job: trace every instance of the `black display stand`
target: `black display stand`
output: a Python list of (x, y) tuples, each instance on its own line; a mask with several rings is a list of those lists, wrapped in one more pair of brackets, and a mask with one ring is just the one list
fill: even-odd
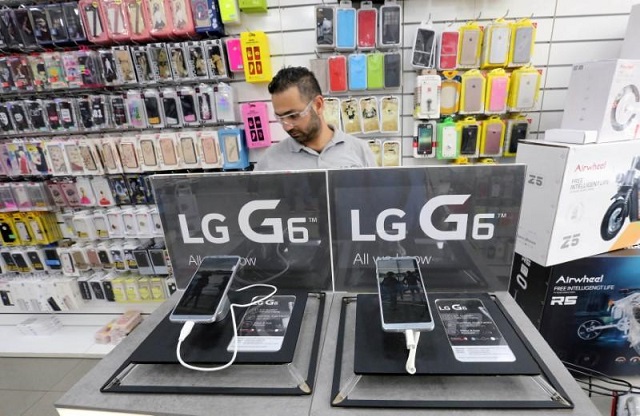
[[(380, 324), (380, 310), (377, 295), (361, 295), (343, 298), (338, 333), (332, 390), (332, 405), (346, 407), (401, 408), (533, 409), (565, 409), (574, 407), (559, 384), (497, 299), (486, 293), (458, 294), (432, 293), (429, 298), (435, 325), (434, 331), (422, 333), (416, 357), (417, 374), (409, 376), (404, 369), (408, 353), (403, 334), (388, 334), (383, 331)], [(461, 299), (478, 298), (484, 303), (504, 337), (516, 358), (516, 362), (504, 363), (464, 363), (456, 360), (448, 341), (443, 324), (435, 308), (435, 299)], [(410, 394), (412, 389), (425, 391), (431, 383), (446, 385), (450, 380), (462, 381), (461, 385), (477, 383), (485, 384), (493, 380), (503, 383), (510, 379), (517, 380), (517, 384), (524, 380), (539, 387), (544, 397), (505, 400), (473, 398), (469, 399), (462, 389), (457, 400), (424, 399), (424, 394)], [(393, 386), (394, 391), (405, 389), (404, 397), (386, 398), (378, 392), (386, 386)], [(355, 329), (350, 329), (346, 321), (355, 322)]]
[[(102, 392), (196, 394), (302, 395), (311, 393), (315, 376), (324, 310), (325, 293), (280, 290), (276, 295), (294, 295), (296, 299), (281, 348), (278, 352), (239, 352), (233, 365), (225, 370), (207, 373), (186, 369), (179, 365), (176, 355), (177, 342), (182, 324), (170, 322), (168, 314), (101, 388)], [(187, 363), (199, 366), (212, 367), (228, 362), (233, 354), (226, 349), (233, 337), (232, 319), (227, 318), (222, 323), (197, 325), (181, 347), (182, 357)], [(126, 384), (125, 380), (133, 371), (147, 376), (141, 379), (161, 379), (171, 372), (176, 372), (176, 382), (181, 374), (200, 377), (203, 385), (157, 385), (151, 380), (147, 383)], [(261, 381), (282, 376), (289, 373), (294, 381), (291, 387), (273, 386)], [(248, 303), (261, 292), (235, 292), (230, 298), (232, 303)], [(262, 374), (255, 376), (255, 380), (242, 380), (248, 367), (252, 373), (266, 373), (275, 368), (273, 376)], [(312, 340), (311, 347), (305, 352), (306, 346), (300, 346), (299, 337), (307, 337)], [(217, 382), (224, 382), (225, 377), (231, 382), (229, 386), (206, 382), (207, 377), (215, 377)], [(296, 361), (309, 364), (305, 375), (298, 371)], [(240, 322), (247, 308), (236, 308), (236, 322)], [(318, 303), (314, 307), (315, 313), (309, 313), (310, 302)], [(286, 372), (280, 371), (281, 368), (287, 368)]]

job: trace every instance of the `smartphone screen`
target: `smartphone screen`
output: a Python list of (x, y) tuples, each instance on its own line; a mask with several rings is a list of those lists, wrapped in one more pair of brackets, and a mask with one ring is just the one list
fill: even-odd
[(433, 145), (432, 147), (433, 128), (432, 124), (418, 124), (418, 154), (424, 155), (428, 155), (432, 153)]
[(177, 322), (191, 321), (202, 322), (212, 322), (223, 319), (227, 312), (222, 310), (225, 303), (229, 305), (226, 299), (228, 289), (240, 261), (238, 256), (212, 256), (204, 258), (172, 313), (170, 319)]
[(447, 337), (457, 360), (463, 362), (515, 362), (515, 357), (498, 328), (486, 307), (480, 299), (437, 299), (435, 303), (438, 313), (446, 330)]
[(382, 325), (384, 331), (393, 332), (400, 332), (410, 329), (424, 331), (432, 330), (434, 325), (425, 289), (417, 260), (413, 257), (380, 258), (376, 262), (376, 268)]

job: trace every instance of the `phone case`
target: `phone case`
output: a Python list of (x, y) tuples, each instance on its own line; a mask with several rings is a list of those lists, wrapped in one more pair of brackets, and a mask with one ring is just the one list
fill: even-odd
[(95, 206), (106, 207), (114, 206), (116, 202), (115, 201), (109, 182), (106, 177), (99, 176), (91, 178), (91, 187), (96, 199)]
[(210, 130), (212, 131), (204, 131), (198, 132), (197, 137), (201, 154), (200, 160), (202, 168), (218, 168), (222, 166), (222, 160), (220, 156), (220, 151), (218, 141), (218, 136), (216, 131)]
[(222, 44), (222, 41), (218, 39), (201, 41), (204, 47), (205, 54), (209, 75), (211, 77), (215, 79), (225, 79), (229, 78), (229, 75), (227, 67), (227, 61), (225, 53), (225, 49)]
[(172, 43), (168, 45), (169, 53), (173, 77), (174, 80), (181, 80), (189, 78), (189, 74), (187, 58), (182, 43)]
[(379, 20), (379, 37), (378, 47), (385, 48), (401, 46), (401, 18), (402, 14), (400, 5), (394, 4), (390, 2), (389, 4), (385, 4), (380, 7)]
[(63, 180), (60, 184), (63, 191), (64, 196), (67, 201), (67, 204), (71, 207), (77, 207), (81, 206), (79, 194), (75, 183), (71, 180)]
[(365, 90), (367, 87), (367, 58), (365, 54), (356, 53), (348, 55), (348, 68), (349, 72), (348, 76), (349, 90)]
[[(65, 88), (67, 87), (66, 76), (63, 67), (61, 54), (57, 52), (51, 52), (42, 54), (45, 62), (45, 69), (47, 76), (47, 82), (52, 89)], [(0, 76), (4, 84), (4, 73), (0, 60)]]
[(347, 58), (343, 55), (337, 55), (328, 57), (329, 75), (329, 93), (346, 92), (347, 90)]
[(325, 93), (329, 91), (328, 76), (328, 63), (326, 58), (317, 58), (309, 60), (309, 68), (316, 78), (320, 87), (321, 92)]
[(240, 23), (240, 10), (237, 3), (237, 0), (218, 0), (218, 3), (220, 10), (221, 19), (224, 24), (236, 24)]
[(363, 1), (357, 12), (357, 47), (361, 50), (366, 50), (375, 49), (377, 40), (377, 9), (372, 7), (372, 2), (368, 1)]
[(130, 126), (136, 129), (143, 129), (147, 127), (147, 119), (144, 100), (141, 93), (138, 91), (127, 91), (127, 114)]
[(94, 125), (94, 129), (106, 129), (110, 127), (111, 118), (108, 105), (108, 97), (104, 95), (90, 95), (91, 108), (91, 112), (92, 120)]
[(505, 127), (503, 122), (499, 119), (491, 119), (484, 122), (484, 129), (480, 152), (480, 156), (497, 157), (501, 156), (503, 144)]
[(171, 11), (172, 15), (171, 19), (173, 23), (173, 35), (180, 37), (190, 36), (196, 34), (191, 8), (190, 0), (168, 0), (170, 5), (169, 10)]
[(458, 31), (446, 30), (439, 35), (438, 62), (437, 66), (439, 70), (451, 70), (457, 68), (458, 48), (460, 35)]
[(178, 146), (180, 158), (185, 168), (189, 169), (198, 168), (200, 167), (199, 158), (198, 160), (196, 145), (196, 132), (183, 132), (178, 134)]
[(132, 201), (137, 205), (150, 203), (147, 200), (146, 194), (147, 192), (144, 177), (137, 175), (127, 175), (128, 186), (131, 194)]
[(462, 156), (477, 157), (478, 153), (478, 139), (479, 129), (478, 125), (474, 124), (475, 125), (466, 125), (461, 128), (461, 137), (460, 150), (459, 154)]
[(84, 169), (87, 174), (96, 175), (103, 173), (102, 168), (96, 153), (94, 149), (91, 141), (87, 140), (80, 140), (78, 143), (78, 147), (83, 163)]
[(335, 46), (335, 15), (336, 11), (334, 7), (322, 4), (315, 6), (316, 27), (316, 47), (320, 49), (333, 49)]
[(166, 127), (180, 127), (182, 118), (181, 113), (181, 107), (177, 93), (174, 89), (165, 89), (160, 92), (160, 96), (162, 100), (162, 106)]
[(181, 108), (182, 120), (182, 124), (185, 126), (198, 126), (200, 123), (197, 105), (197, 99), (195, 91), (192, 87), (183, 87), (177, 92), (179, 99)]
[(376, 97), (367, 97), (359, 99), (359, 103), (360, 107), (362, 116), (362, 131), (365, 133), (371, 133), (380, 131), (380, 127), (378, 109), (378, 103)]
[(81, 175), (85, 174), (84, 163), (80, 149), (77, 142), (72, 140), (64, 142), (64, 148), (65, 154), (70, 171), (71, 174), (77, 175)]
[(241, 42), (239, 38), (229, 38), (225, 40), (228, 62), (230, 71), (235, 72), (244, 72), (244, 67), (241, 49)]
[(201, 123), (204, 125), (211, 125), (217, 123), (217, 117), (215, 113), (215, 99), (214, 88), (211, 86), (206, 84), (202, 84), (196, 88), (196, 90), (198, 105), (198, 110), (200, 115)]
[(398, 97), (383, 97), (380, 101), (380, 115), (381, 123), (380, 132), (386, 132), (393, 133), (398, 132), (400, 128), (399, 126), (400, 122), (399, 101)]
[(246, 150), (243, 145), (243, 137), (242, 130), (234, 128), (219, 130), (219, 140), (221, 152), (223, 156), (223, 169), (242, 169), (248, 167), (248, 158)]
[(151, 21), (150, 13), (147, 2), (140, 0), (123, 0), (126, 8), (126, 16), (128, 20), (128, 24), (130, 39), (135, 42), (143, 42), (151, 40), (152, 38), (150, 31), (151, 29), (151, 25), (147, 23)]
[(122, 163), (124, 173), (132, 173), (139, 172), (141, 169), (137, 156), (136, 151), (136, 145), (137, 141), (134, 135), (131, 137), (123, 137), (118, 144), (118, 148), (120, 156)]
[(179, 163), (178, 156), (176, 150), (176, 135), (173, 133), (162, 133), (158, 138), (157, 144), (159, 151), (161, 159), (161, 165), (164, 170), (174, 170), (179, 169)]
[(108, 101), (111, 112), (111, 121), (114, 127), (118, 128), (123, 127), (127, 127), (128, 123), (125, 97), (121, 94), (116, 94), (108, 97)]
[[(48, 81), (45, 59), (42, 53), (37, 55), (32, 55), (28, 57), (28, 60), (30, 68), (30, 73), (32, 77), (32, 86), (33, 90), (38, 91), (42, 91), (49, 88)], [(2, 75), (0, 70), (0, 77)], [(0, 81), (1, 84), (1, 78)]]
[(130, 21), (128, 15), (128, 10), (127, 5), (120, 0), (105, 0), (101, 3), (106, 19), (106, 26), (108, 37), (115, 42), (120, 42), (129, 41), (131, 37), (129, 26)]
[(113, 55), (115, 60), (118, 73), (118, 78), (121, 84), (136, 84), (137, 82), (135, 68), (129, 47), (125, 46), (117, 46), (112, 48)]
[(454, 159), (458, 157), (458, 150), (460, 147), (458, 140), (458, 133), (455, 124), (452, 120), (448, 123), (441, 123), (438, 125), (437, 141), (436, 150), (438, 159)]
[(25, 8), (19, 8), (17, 9), (13, 9), (13, 18), (19, 34), (23, 47), (27, 49), (33, 49), (37, 47), (37, 42), (34, 29), (31, 23), (29, 10)]
[(108, 138), (104, 138), (100, 143), (98, 150), (102, 160), (105, 172), (109, 174), (118, 173), (122, 173), (122, 164), (118, 155), (115, 140)]
[(412, 64), (414, 68), (435, 68), (436, 64), (436, 55), (435, 51), (436, 39), (436, 34), (433, 29), (426, 27), (417, 27), (416, 36), (414, 42), (412, 56)]
[[(356, 10), (351, 7), (351, 2), (340, 2), (341, 6), (336, 9), (336, 49), (340, 51), (353, 51), (356, 47), (356, 30), (357, 26), (356, 15)], [(344, 3), (348, 6), (343, 7)]]
[(512, 35), (511, 55), (512, 54), (509, 64), (509, 66), (520, 66), (529, 64), (532, 58), (533, 46), (535, 39), (535, 28), (533, 24), (524, 26), (518, 26), (516, 23)]
[(146, 171), (153, 171), (159, 169), (159, 163), (158, 158), (156, 152), (155, 143), (157, 138), (156, 134), (144, 134), (139, 137), (138, 144), (138, 159), (140, 160), (142, 169)]
[(510, 42), (511, 29), (510, 29), (509, 25), (496, 24), (498, 25), (491, 25), (488, 29), (487, 27), (489, 41), (487, 54), (487, 59), (486, 64), (493, 66), (505, 66), (508, 61), (508, 57)]
[[(117, 175), (109, 177), (112, 192), (117, 205), (128, 205), (132, 202), (126, 179), (123, 176)], [(113, 231), (113, 237), (118, 236), (122, 236), (124, 232), (124, 227), (122, 224), (122, 215), (120, 210), (117, 211), (119, 215), (117, 219), (112, 218), (110, 214), (111, 210), (108, 211), (108, 220), (110, 227), (110, 237)]]
[(340, 116), (341, 110), (340, 101), (338, 98), (330, 97), (324, 97), (324, 103), (323, 116), (328, 125), (332, 126), (336, 129), (341, 129), (341, 120)]
[(419, 75), (416, 80), (416, 87), (414, 95), (414, 117), (420, 119), (434, 119), (440, 117), (440, 107), (441, 79), (439, 75)]
[(101, 65), (103, 73), (103, 78), (106, 85), (116, 85), (120, 83), (115, 58), (112, 51), (108, 49), (102, 49), (98, 51), (98, 52)]
[(463, 78), (461, 88), (462, 102), (460, 110), (460, 114), (479, 114), (483, 112), (484, 106), (485, 80), (479, 73), (477, 76), (471, 76), (467, 78)]
[(27, 100), (24, 101), (27, 112), (30, 122), (32, 130), (39, 131), (49, 131), (46, 114), (43, 107), (42, 102), (38, 100)]
[(78, 117), (79, 124), (82, 129), (89, 130), (93, 129), (94, 126), (92, 116), (92, 104), (90, 99), (87, 95), (76, 100)]
[(469, 68), (478, 68), (480, 59), (479, 52), (482, 39), (482, 32), (479, 27), (477, 28), (472, 28), (460, 31), (458, 67)]
[(208, 79), (208, 72), (206, 60), (206, 54), (205, 56), (203, 45), (200, 44), (200, 42), (188, 42), (186, 45), (187, 54), (189, 59), (188, 60), (189, 77), (196, 79)]
[(92, 189), (90, 180), (86, 177), (79, 177), (76, 181), (76, 187), (78, 191), (80, 200), (80, 205), (90, 207), (96, 205), (96, 199)]
[(8, 62), (11, 72), (13, 82), (17, 90), (22, 91), (34, 91), (33, 82), (33, 78), (28, 58), (25, 56), (15, 56), (9, 58)]
[(267, 104), (263, 102), (256, 102), (252, 103), (245, 103), (241, 105), (241, 110), (247, 142), (247, 147), (252, 148), (267, 147), (271, 145), (271, 138)]
[(399, 88), (401, 85), (401, 76), (402, 72), (401, 63), (401, 54), (397, 52), (390, 52), (384, 54), (384, 88)]
[(109, 37), (106, 29), (104, 12), (102, 7), (100, 7), (100, 3), (96, 2), (93, 0), (78, 0), (78, 6), (83, 25), (86, 30), (87, 39), (94, 43), (104, 44), (109, 42)]
[(62, 9), (66, 25), (66, 29), (70, 40), (75, 41), (83, 41), (87, 39), (83, 24), (81, 20), (77, 1), (60, 4)]
[(13, 102), (9, 102), (9, 110), (12, 117), (12, 121), (15, 128), (17, 132), (27, 132), (30, 128), (29, 121), (27, 116), (27, 112), (25, 108), (24, 103), (20, 101), (15, 101)]
[(237, 106), (234, 89), (229, 85), (225, 83), (220, 83), (214, 87), (214, 93), (216, 114), (219, 122), (224, 123), (234, 123), (238, 122), (238, 118), (236, 111)]
[(0, 103), (0, 128), (3, 133), (10, 133), (14, 131), (13, 121), (9, 109), (8, 105), (4, 103)]
[(0, 84), (3, 92), (10, 92), (16, 90), (11, 69), (9, 65), (9, 58), (5, 57), (0, 58)]
[(382, 149), (382, 166), (401, 166), (401, 159), (402, 155), (401, 150), (401, 143), (398, 141), (392, 140), (394, 141), (387, 141), (383, 142)]
[(532, 73), (528, 73), (520, 75), (520, 80), (518, 84), (517, 94), (514, 108), (520, 111), (530, 110), (534, 108), (538, 90), (540, 74), (537, 72)]
[(380, 89), (384, 88), (384, 54), (375, 52), (367, 55), (367, 89)]
[(512, 157), (516, 155), (519, 142), (526, 139), (528, 131), (529, 124), (526, 120), (522, 119), (518, 119), (516, 120), (508, 120), (507, 122), (504, 152), (504, 156)]
[(147, 117), (147, 122), (149, 127), (156, 128), (164, 128), (164, 123), (159, 94), (157, 90), (153, 89), (148, 89), (143, 91), (143, 98), (145, 105), (145, 110)]
[(496, 113), (500, 114), (505, 113), (507, 108), (508, 86), (508, 79), (505, 75), (504, 77), (496, 77), (490, 80), (488, 88), (488, 101), (485, 109), (485, 113)]
[(146, 21), (150, 28), (150, 33), (153, 38), (167, 38), (172, 36), (173, 23), (171, 19), (172, 14), (170, 13), (164, 0), (149, 0), (149, 21)]
[(47, 153), (51, 162), (51, 169), (54, 175), (66, 175), (70, 173), (64, 153), (64, 148), (62, 142), (47, 142), (45, 146)]
[(341, 100), (341, 112), (343, 124), (343, 131), (348, 134), (361, 133), (362, 131), (362, 127), (360, 115), (361, 113), (357, 100), (352, 98), (348, 98), (350, 99)]
[(138, 83), (143, 84), (151, 83), (155, 82), (155, 77), (153, 73), (147, 52), (147, 48), (144, 46), (133, 46), (135, 47), (130, 47)]
[(76, 131), (79, 127), (79, 123), (78, 119), (76, 102), (70, 99), (56, 99), (56, 105), (57, 103), (61, 123), (63, 128), (69, 131)]

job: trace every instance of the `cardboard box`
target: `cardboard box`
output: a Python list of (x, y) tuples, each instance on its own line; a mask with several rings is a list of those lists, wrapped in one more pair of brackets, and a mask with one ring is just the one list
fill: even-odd
[(516, 301), (538, 329), (560, 359), (612, 375), (637, 375), (640, 370), (640, 317), (637, 313), (640, 303), (640, 249), (626, 249), (549, 267), (542, 266), (516, 253), (513, 266), (509, 291)]
[(538, 141), (522, 141), (519, 146), (516, 162), (527, 164), (527, 171), (516, 244), (517, 252), (544, 266), (548, 266), (632, 246), (640, 240), (640, 223), (638, 219), (638, 180), (636, 176), (640, 174), (640, 141), (632, 141), (596, 144), (576, 145)]
[(631, 7), (631, 12), (627, 24), (626, 32), (621, 50), (620, 57), (622, 59), (640, 59), (640, 48), (637, 47), (640, 43), (640, 4), (636, 4)]
[(636, 139), (640, 137), (639, 121), (640, 99), (640, 60), (620, 60), (613, 60), (583, 63), (574, 65), (572, 72), (567, 94), (561, 126), (562, 129), (594, 130), (598, 131), (598, 142), (618, 141)]
[(597, 131), (588, 130), (555, 129), (554, 129), (545, 130), (544, 137), (544, 141), (577, 144), (588, 144), (597, 142)]

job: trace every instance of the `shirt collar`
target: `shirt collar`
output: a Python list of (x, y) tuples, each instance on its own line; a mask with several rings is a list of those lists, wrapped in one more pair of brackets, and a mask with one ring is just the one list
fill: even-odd
[[(335, 127), (331, 125), (327, 125), (334, 133), (332, 138), (325, 147), (325, 149), (332, 146), (345, 141), (343, 132), (334, 128)], [(319, 153), (314, 150), (306, 146), (301, 144), (294, 139), (289, 136), (289, 145), (291, 153), (297, 153), (303, 151), (312, 151), (310, 152)]]

